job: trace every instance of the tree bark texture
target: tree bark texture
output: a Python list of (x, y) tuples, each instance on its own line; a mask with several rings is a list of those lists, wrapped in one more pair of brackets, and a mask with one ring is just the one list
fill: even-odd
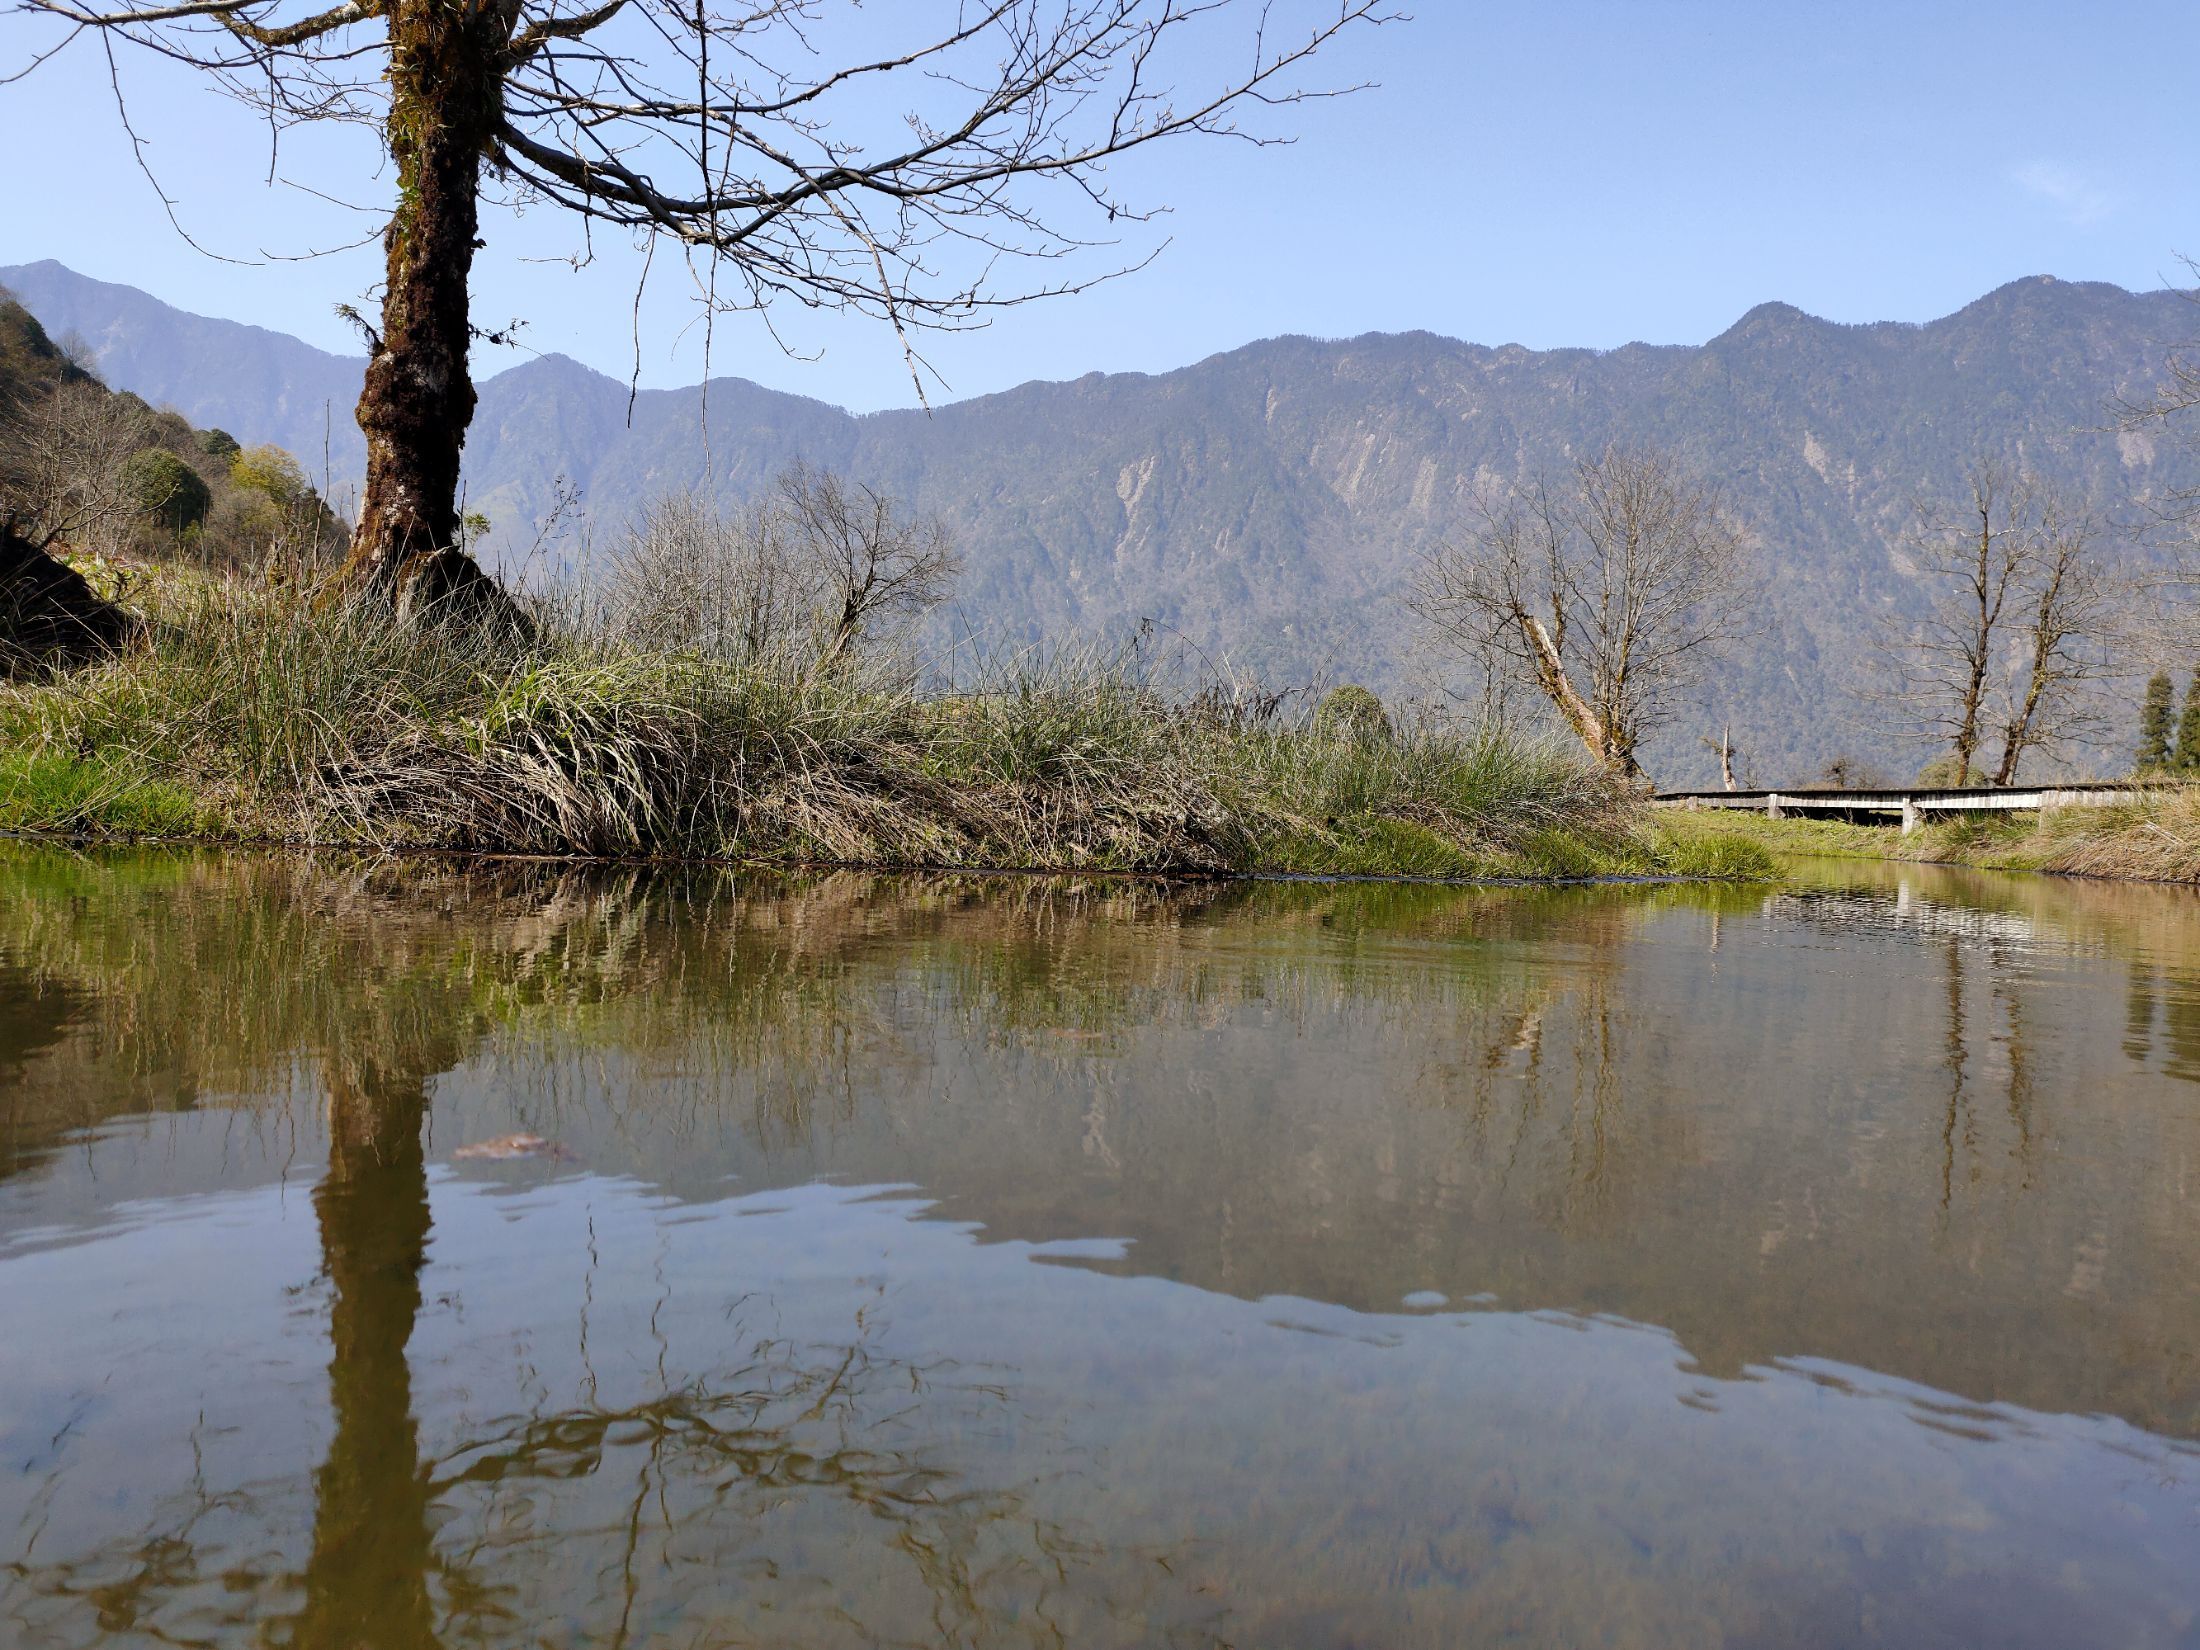
[(368, 451), (365, 492), (345, 571), (347, 583), (387, 597), (400, 612), (445, 612), (472, 618), (511, 613), (510, 600), (462, 547), (458, 502), (462, 448), (477, 399), (469, 371), (469, 276), (477, 241), (480, 168), (501, 111), (502, 57), (511, 22), (506, 6), (441, 0), (395, 0), (389, 10), (390, 47), (388, 141), (399, 184), (399, 201), (385, 232), (386, 279), (380, 336), (374, 337), (357, 416)]

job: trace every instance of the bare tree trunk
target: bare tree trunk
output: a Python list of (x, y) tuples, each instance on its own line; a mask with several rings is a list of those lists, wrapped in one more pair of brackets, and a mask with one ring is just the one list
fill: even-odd
[[(1974, 481), (1975, 504), (1979, 527), (1971, 578), (1976, 615), (1965, 658), (1965, 671), (1960, 684), (1960, 707), (1954, 744), (1957, 760), (1956, 787), (1968, 787), (1983, 734), (1980, 723), (1992, 661), (1993, 643), (2013, 567), (2005, 553), (1999, 570), (1995, 564), (1996, 536), (1993, 511), (1994, 480), (1983, 475)], [(2005, 538), (2009, 530), (2005, 525), (2000, 534)]]
[(1598, 761), (1607, 760), (1609, 740), (1603, 722), (1570, 682), (1559, 649), (1538, 617), (1523, 611), (1516, 614), (1518, 625), (1533, 654), (1541, 687)]
[(1722, 727), (1719, 751), (1723, 789), (1729, 793), (1738, 790), (1732, 759), (1730, 725)]
[(511, 601), (462, 548), (458, 504), (461, 452), (476, 399), (469, 371), (470, 321), (468, 283), (477, 242), (479, 169), (502, 110), (500, 53), (511, 23), (502, 4), (452, 6), (444, 0), (396, 0), (388, 12), (391, 56), (388, 131), (400, 199), (385, 234), (386, 278), (380, 335), (375, 336), (356, 415), (369, 449), (362, 509), (343, 574), (347, 583), (386, 596), (399, 611), (446, 611), (467, 619), (513, 615)]
[(1959, 789), (1969, 785), (1980, 740), (1979, 720), (1983, 704), (1990, 653), (1992, 625), (1986, 614), (1986, 605), (1983, 595), (1980, 602), (1981, 618), (1965, 675), (1959, 686), (1959, 712), (1953, 745), (1957, 761), (1954, 783)]
[(830, 638), (820, 655), (817, 668), (822, 675), (837, 669), (852, 647), (861, 625), (862, 614), (857, 595), (851, 591), (844, 599)]
[(2045, 662), (2035, 656), (2024, 697), (2004, 728), (2002, 753), (1993, 781), (1996, 786), (2008, 786), (2014, 783), (2017, 768), (2024, 751), (2034, 742), (2033, 731), (2041, 700), (2048, 685)]
[(1954, 782), (1957, 788), (1969, 786), (1979, 742), (1978, 720), (1982, 707), (1984, 687), (1984, 670), (1982, 665), (1975, 670), (1965, 690), (1961, 706), (1961, 720), (1954, 746), (1957, 764)]

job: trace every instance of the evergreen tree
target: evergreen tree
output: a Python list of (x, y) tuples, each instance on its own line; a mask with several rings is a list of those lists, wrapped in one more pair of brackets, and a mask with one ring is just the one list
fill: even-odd
[(2175, 748), (2170, 766), (2173, 772), (2186, 776), (2200, 776), (2200, 672), (2196, 672), (2187, 694), (2177, 733)]
[(2148, 682), (2140, 711), (2138, 748), (2136, 754), (2136, 772), (2143, 773), (2159, 771), (2168, 766), (2172, 755), (2173, 707), (2174, 685), (2168, 671), (2157, 671)]

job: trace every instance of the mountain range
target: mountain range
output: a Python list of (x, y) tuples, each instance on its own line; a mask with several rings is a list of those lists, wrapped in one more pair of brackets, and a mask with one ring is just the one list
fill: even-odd
[[(731, 377), (686, 390), (639, 392), (563, 356), (545, 356), (485, 378), (467, 450), (468, 507), (488, 515), (505, 558), (525, 556), (562, 483), (579, 489), (591, 528), (549, 552), (581, 567), (650, 499), (695, 488), (736, 503), (797, 457), (857, 476), (949, 521), (967, 563), (948, 626), (1004, 643), (1119, 636), (1147, 619), (1276, 682), (1360, 680), (1393, 695), (1426, 684), (1430, 664), (1402, 599), (1419, 557), (1464, 529), (1477, 488), (1555, 470), (1614, 441), (1657, 444), (1715, 483), (1754, 541), (1763, 575), (1749, 634), (1648, 757), (1661, 782), (1703, 782), (1712, 771), (1698, 738), (1726, 723), (1761, 782), (1799, 783), (1838, 753), (1903, 774), (1923, 757), (1866, 708), (1876, 624), (1925, 600), (1899, 545), (1920, 496), (1950, 496), (1977, 453), (2008, 453), (2111, 514), (2134, 515), (2172, 490), (2200, 485), (2200, 453), (2161, 434), (2117, 428), (2115, 403), (2146, 397), (2200, 322), (2189, 295), (2035, 277), (2012, 282), (1936, 322), (1842, 325), (1768, 302), (1701, 347), (1631, 344), (1615, 350), (1490, 348), (1425, 333), (1263, 340), (1164, 375), (1094, 374), (925, 409), (858, 415)], [(364, 463), (350, 415), (362, 363), (259, 328), (183, 314), (132, 288), (92, 281), (52, 262), (0, 269), (0, 278), (54, 334), (84, 339), (109, 382), (250, 441), (276, 441), (342, 486)]]

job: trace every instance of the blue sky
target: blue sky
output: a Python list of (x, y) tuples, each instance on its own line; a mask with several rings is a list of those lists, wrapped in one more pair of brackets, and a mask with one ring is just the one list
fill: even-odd
[[(2027, 273), (2154, 287), (2180, 276), (2179, 253), (2200, 253), (2200, 164), (2190, 141), (2190, 66), (2200, 59), (2200, 9), (2182, 4), (1806, 4), (1799, 0), (1481, 5), (1459, 0), (1402, 0), (1414, 20), (1363, 35), (1326, 65), (1326, 78), (1381, 83), (1356, 97), (1284, 113), (1297, 144), (1272, 150), (1198, 141), (1152, 152), (1118, 176), (1135, 199), (1169, 204), (1168, 247), (1149, 270), (1098, 291), (1008, 313), (990, 329), (927, 346), (953, 397), (1096, 370), (1164, 370), (1265, 335), (1421, 328), (1491, 344), (1614, 346), (1629, 341), (1700, 342), (1768, 298), (1839, 320), (1928, 319)], [(0, 152), (14, 156), (0, 264), (50, 257), (196, 311), (274, 326), (330, 348), (353, 348), (332, 307), (364, 295), (377, 274), (376, 249), (241, 267), (202, 257), (171, 230), (114, 114), (105, 62), (94, 45), (0, 91)], [(139, 54), (121, 60), (135, 125), (186, 227), (207, 247), (252, 260), (356, 239), (372, 225), (305, 190), (378, 206), (389, 190), (357, 132), (292, 135), (272, 186), (264, 131), (194, 77)], [(484, 322), (526, 317), (525, 348), (566, 353), (623, 378), (634, 366), (636, 254), (606, 248), (584, 273), (554, 260), (578, 243), (568, 223), (544, 209), (488, 224), (475, 290)], [(782, 316), (793, 358), (750, 319), (719, 322), (712, 368), (861, 409), (908, 404), (914, 391), (892, 337), (878, 325)], [(640, 380), (649, 386), (691, 382), (702, 370), (701, 335), (683, 276), (662, 260), (641, 311)], [(14, 15), (0, 19), (0, 57), (19, 62), (35, 31)], [(486, 350), (483, 373), (520, 358)]]

